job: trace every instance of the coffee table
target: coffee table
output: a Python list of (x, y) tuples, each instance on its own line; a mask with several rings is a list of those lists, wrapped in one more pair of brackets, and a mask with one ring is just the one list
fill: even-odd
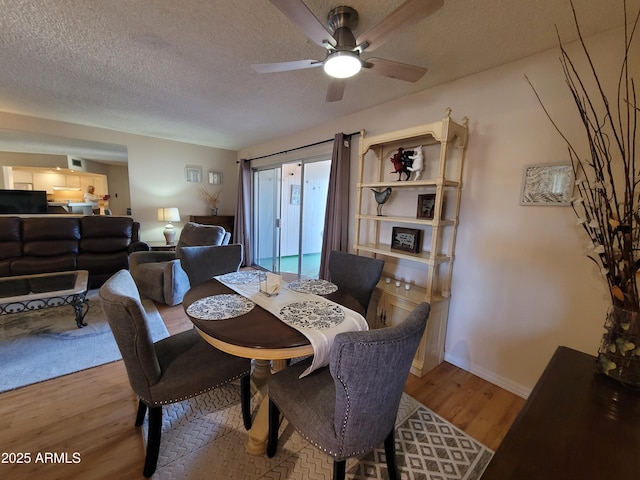
[(83, 270), (38, 274), (4, 277), (0, 278), (0, 315), (16, 313), (66, 305), (70, 305), (74, 308), (75, 318), (78, 328), (86, 326), (84, 319), (89, 309), (89, 304), (86, 298), (88, 279), (88, 271)]

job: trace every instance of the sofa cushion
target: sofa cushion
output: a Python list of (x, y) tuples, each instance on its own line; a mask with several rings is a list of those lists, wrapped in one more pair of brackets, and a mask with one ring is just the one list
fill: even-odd
[[(133, 219), (126, 217), (90, 216), (86, 216), (81, 219), (80, 225), (82, 237), (80, 241), (80, 252), (106, 253), (126, 251), (132, 242), (133, 228)], [(120, 268), (127, 268), (128, 262), (126, 266)]]
[(77, 268), (81, 270), (88, 270), (94, 273), (112, 273), (120, 270), (129, 268), (129, 259), (126, 249), (125, 251), (112, 253), (95, 253), (81, 252), (77, 257)]
[(88, 270), (90, 273), (89, 284), (89, 288), (98, 288), (115, 272), (120, 270), (129, 268), (129, 257), (127, 251), (123, 251), (110, 253), (102, 253), (82, 252), (77, 255), (77, 269), (82, 270)]
[(79, 218), (52, 218), (30, 217), (22, 219), (22, 252), (24, 256), (41, 257), (53, 257), (77, 254), (79, 246), (80, 234)]
[(14, 259), (3, 259), (5, 260), (0, 260), (0, 276), (10, 276), (11, 274), (11, 268), (12, 260)]
[[(20, 256), (22, 252), (22, 245), (20, 231), (21, 219), (18, 217), (0, 217), (0, 260), (10, 259), (11, 258)], [(4, 272), (5, 268), (0, 265), (0, 272)], [(8, 274), (2, 273), (3, 276)]]
[(22, 239), (24, 242), (37, 241), (60, 240), (80, 240), (80, 225), (79, 218), (63, 217), (63, 218), (52, 216), (51, 218), (41, 217), (34, 217), (22, 218)]
[(11, 264), (11, 275), (22, 275), (63, 271), (77, 270), (76, 257), (75, 253), (68, 255), (45, 257), (24, 256), (13, 260)]
[(43, 241), (37, 242), (25, 242), (23, 245), (23, 253), (25, 256), (38, 257), (52, 257), (73, 254), (77, 254), (78, 250), (78, 242), (71, 240), (51, 240), (44, 242)]

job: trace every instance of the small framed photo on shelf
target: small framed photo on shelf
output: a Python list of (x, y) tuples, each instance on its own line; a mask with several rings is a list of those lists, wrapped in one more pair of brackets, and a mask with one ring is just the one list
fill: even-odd
[(535, 164), (524, 166), (520, 201), (520, 205), (559, 206), (567, 206), (571, 204), (571, 198), (573, 191), (574, 182), (573, 167), (569, 164)]
[(403, 251), (411, 253), (417, 253), (420, 251), (421, 243), (421, 230), (401, 227), (392, 227), (392, 234), (391, 249)]
[(430, 220), (434, 219), (434, 214), (436, 197), (436, 193), (430, 193), (418, 195), (417, 214), (417, 218)]

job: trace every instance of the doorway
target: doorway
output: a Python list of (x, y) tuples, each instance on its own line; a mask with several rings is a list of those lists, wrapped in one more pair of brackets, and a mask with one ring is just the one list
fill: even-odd
[(318, 278), (321, 252), (324, 230), (324, 221), (331, 163), (330, 155), (318, 158), (293, 161), (254, 170), (253, 177), (253, 225), (254, 265), (276, 273), (293, 273), (309, 278)]

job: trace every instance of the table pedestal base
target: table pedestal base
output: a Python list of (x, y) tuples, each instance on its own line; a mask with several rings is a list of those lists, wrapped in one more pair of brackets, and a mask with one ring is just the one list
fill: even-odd
[(263, 455), (266, 451), (268, 441), (269, 425), (269, 417), (268, 379), (271, 374), (271, 369), (275, 372), (280, 370), (286, 367), (286, 360), (259, 360), (255, 359), (252, 374), (252, 379), (253, 387), (257, 390), (260, 397), (260, 404), (250, 430), (246, 445), (246, 452), (253, 455)]

